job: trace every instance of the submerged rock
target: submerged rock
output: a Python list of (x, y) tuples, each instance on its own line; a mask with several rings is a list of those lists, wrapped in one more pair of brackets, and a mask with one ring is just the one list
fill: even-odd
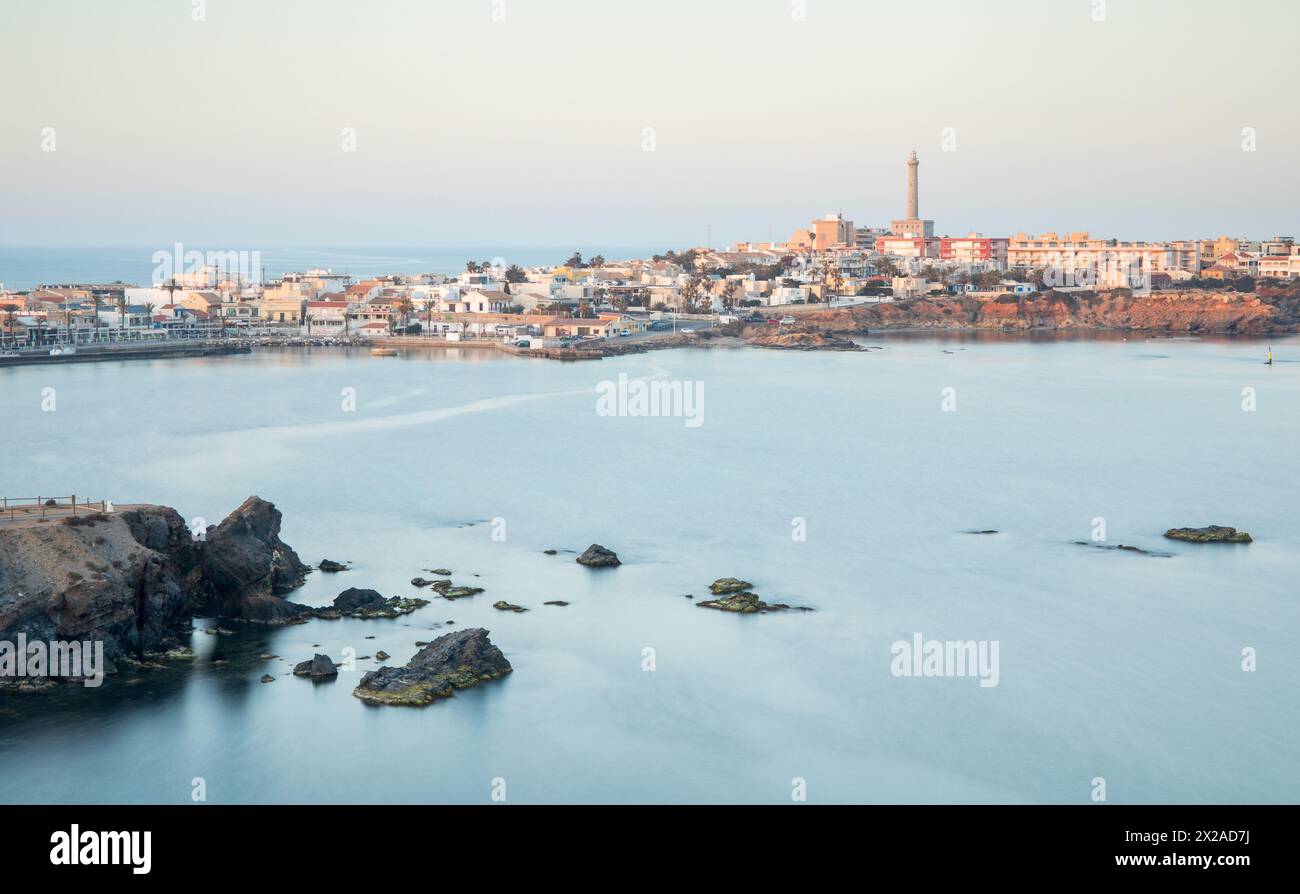
[(260, 682), (264, 684), (274, 682), (275, 678), (269, 674), (265, 674), (260, 678)]
[(500, 600), (493, 604), (494, 608), (501, 611), (509, 611), (517, 613), (522, 613), (528, 611), (527, 608)]
[(754, 585), (748, 582), (734, 578), (721, 578), (713, 582), (709, 587), (710, 592), (715, 595), (723, 595), (737, 593), (741, 593), (752, 589)]
[(336, 677), (338, 673), (337, 665), (327, 656), (317, 653), (313, 659), (299, 663), (292, 671), (295, 676), (317, 679)]
[(433, 569), (429, 572), (441, 577), (446, 578), (451, 577), (452, 571), (444, 568), (438, 568), (437, 569)]
[(410, 584), (415, 587), (420, 588), (426, 587), (431, 585), (433, 581), (425, 579), (421, 577), (411, 579)]
[(375, 659), (381, 661), (387, 661), (391, 656), (386, 652), (382, 650), (376, 652)]
[(1207, 527), (1197, 528), (1178, 528), (1170, 529), (1163, 534), (1166, 538), (1188, 542), (1209, 543), (1250, 543), (1254, 541), (1249, 533), (1239, 531), (1232, 527), (1212, 525)]
[(318, 566), (319, 570), (328, 573), (336, 573), (350, 570), (346, 564), (327, 559), (323, 559)]
[(545, 601), (544, 605), (551, 606), (555, 606), (564, 607), (570, 605), (570, 603), (566, 601), (562, 600), (553, 600), (549, 601)]
[(1153, 551), (1131, 545), (1123, 544), (1117, 544), (1093, 543), (1085, 541), (1075, 541), (1076, 544), (1088, 547), (1109, 550), (1121, 551), (1135, 554), (1153, 557), (1174, 557), (1171, 553)]
[(614, 567), (622, 564), (616, 553), (598, 544), (592, 544), (575, 560), (580, 564), (590, 567)]
[(370, 704), (420, 706), (427, 705), (438, 699), (450, 697), (456, 689), (472, 688), (482, 682), (500, 678), (513, 669), (499, 649), (489, 641), (487, 629), (471, 628), (442, 635), (425, 647), (401, 668), (383, 667), (365, 674), (353, 692), (354, 696)]
[(542, 551), (544, 555), (553, 556), (557, 554), (557, 550), (553, 549), (547, 549)]

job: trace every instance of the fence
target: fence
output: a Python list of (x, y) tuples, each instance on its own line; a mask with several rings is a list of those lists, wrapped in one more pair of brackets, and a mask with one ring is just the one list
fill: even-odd
[(0, 513), (9, 519), (38, 517), (44, 518), (50, 515), (69, 514), (75, 516), (79, 508), (86, 513), (108, 511), (108, 501), (93, 501), (87, 498), (80, 505), (75, 494), (67, 497), (46, 497), (18, 498), (4, 497), (0, 499)]

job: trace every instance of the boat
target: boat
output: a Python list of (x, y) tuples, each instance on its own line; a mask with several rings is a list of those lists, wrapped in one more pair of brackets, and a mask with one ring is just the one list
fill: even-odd
[(398, 353), (396, 349), (381, 347), (371, 348), (371, 355), (377, 357), (388, 357), (397, 356)]
[(68, 345), (56, 346), (49, 351), (49, 356), (62, 356), (71, 355), (76, 353), (75, 345), (69, 344)]

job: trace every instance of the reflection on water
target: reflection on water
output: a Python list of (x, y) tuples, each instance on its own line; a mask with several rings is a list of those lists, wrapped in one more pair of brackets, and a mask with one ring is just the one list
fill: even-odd
[[(412, 595), (411, 578), (441, 566), (487, 593), (387, 621), (323, 621), (225, 636), (194, 632), (194, 662), (52, 694), (0, 695), (0, 801), (187, 801), (197, 776), (215, 803), (273, 801), (487, 802), (494, 777), (506, 778), (510, 802), (789, 801), (792, 778), (806, 778), (811, 801), (1086, 801), (1093, 777), (1105, 776), (1110, 801), (1296, 801), (1300, 764), (1293, 746), (1300, 524), (1290, 447), (1300, 434), (1295, 340), (1272, 343), (1278, 365), (1264, 367), (1261, 342), (870, 335), (884, 350), (852, 355), (682, 349), (580, 364), (545, 363), (469, 349), (433, 349), (380, 359), (361, 349), (260, 350), (249, 356), (0, 370), (0, 413), (23, 440), (8, 456), (3, 491), (89, 493), (119, 502), (160, 502), (214, 521), (255, 492), (285, 511), (284, 537), (307, 561), (352, 560), (351, 571), (316, 575), (292, 598), (323, 605), (348, 585)], [(406, 659), (440, 631), (483, 625), (516, 668), (512, 675), (423, 710), (368, 707), (350, 695), (357, 676), (376, 661), (317, 686), (289, 672), (315, 652)], [(624, 374), (704, 383), (710, 412), (699, 429), (668, 419), (597, 416), (596, 385)], [(1000, 683), (890, 675), (891, 644), (920, 633), (927, 638), (1000, 642)], [(711, 580), (725, 575), (752, 580), (763, 599), (816, 606), (815, 613), (734, 616), (695, 607)], [(1163, 540), (1168, 526), (1230, 523), (1256, 535), (1250, 547), (1202, 547)], [(572, 554), (595, 541), (618, 550), (626, 565), (600, 573), (575, 565)], [(1079, 547), (1104, 517), (1110, 542), (1173, 553), (1172, 559)], [(58, 412), (40, 412), (41, 388), (57, 388)], [(1260, 655), (1258, 672), (1240, 670), (1245, 647)], [(530, 607), (525, 615), (493, 610), (496, 599)], [(1257, 411), (1242, 411), (1245, 387), (1257, 392)], [(954, 389), (956, 412), (942, 411), (945, 388)]]

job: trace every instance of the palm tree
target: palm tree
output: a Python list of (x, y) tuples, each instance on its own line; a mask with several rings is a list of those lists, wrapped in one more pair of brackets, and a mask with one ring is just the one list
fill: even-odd
[(13, 337), (14, 321), (17, 311), (17, 306), (12, 304), (6, 304), (2, 306), (5, 317), (5, 331), (8, 336)]
[(394, 308), (400, 316), (400, 325), (396, 328), (405, 329), (411, 313), (414, 307), (413, 303), (409, 296), (403, 295), (394, 303)]
[(98, 333), (100, 326), (100, 322), (98, 312), (102, 302), (97, 294), (91, 293), (90, 302), (92, 306), (94, 331), (92, 336), (92, 340), (98, 340)]
[(119, 315), (119, 340), (125, 335), (125, 315), (127, 304), (124, 293), (118, 296), (115, 302)]

